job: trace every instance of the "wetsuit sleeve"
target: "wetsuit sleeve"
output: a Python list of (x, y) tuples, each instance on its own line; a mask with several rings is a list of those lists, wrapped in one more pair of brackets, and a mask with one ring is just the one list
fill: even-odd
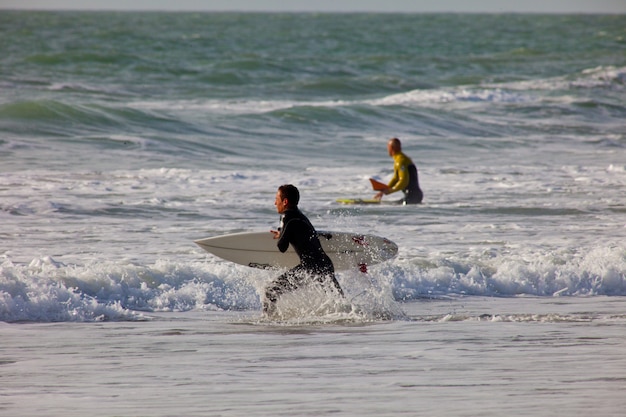
[(280, 251), (284, 253), (288, 249), (290, 244), (294, 245), (294, 249), (298, 252), (298, 248), (297, 248), (299, 240), (301, 240), (303, 236), (309, 236), (306, 230), (305, 223), (301, 219), (297, 218), (291, 218), (284, 221), (282, 230), (277, 243), (277, 246)]
[(394, 163), (394, 175), (390, 181), (387, 185), (389, 188), (389, 193), (391, 193), (398, 190), (394, 190), (394, 188), (397, 183), (399, 178), (397, 169)]
[(396, 159), (394, 159), (394, 175), (392, 179), (388, 185), (390, 189), (389, 188), (389, 193), (392, 193), (403, 190), (408, 187), (410, 178), (409, 175), (408, 165), (410, 164), (410, 160), (402, 155), (401, 155)]
[(288, 248), (289, 246), (289, 238), (288, 234), (290, 233), (290, 229), (288, 226), (289, 223), (283, 225), (280, 236), (277, 243), (277, 246), (280, 251), (284, 253)]

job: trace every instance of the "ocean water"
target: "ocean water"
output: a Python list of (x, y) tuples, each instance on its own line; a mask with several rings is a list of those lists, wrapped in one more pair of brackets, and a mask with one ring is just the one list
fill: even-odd
[[(485, 416), (622, 415), (626, 402), (626, 242), (626, 16), (576, 15), (219, 14), (199, 13), (1, 12), (0, 22), (0, 415), (29, 416), (442, 415)], [(275, 228), (279, 219), (273, 204), (277, 186), (293, 182), (302, 191), (301, 208), (319, 229), (378, 234), (399, 244), (397, 258), (369, 268), (368, 274), (345, 270), (337, 274), (352, 309), (318, 311), (305, 293), (284, 300), (285, 317), (273, 320), (261, 317), (259, 293), (277, 273), (231, 264), (202, 251), (192, 240), (216, 235)], [(347, 206), (336, 203), (337, 198), (373, 196), (368, 177), (387, 181), (393, 173), (385, 142), (395, 135), (418, 167), (425, 198), (422, 206)]]

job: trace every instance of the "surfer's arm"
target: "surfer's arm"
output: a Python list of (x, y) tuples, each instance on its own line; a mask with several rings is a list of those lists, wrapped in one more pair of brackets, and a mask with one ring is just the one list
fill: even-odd
[(287, 249), (288, 249), (290, 240), (289, 239), (288, 235), (289, 231), (289, 228), (286, 224), (277, 235), (275, 233), (275, 238), (278, 239), (277, 246), (280, 251), (284, 253)]
[(410, 179), (408, 171), (408, 167), (403, 161), (396, 164), (394, 171), (394, 176), (391, 181), (390, 181), (386, 190), (383, 190), (384, 194), (390, 194), (399, 191), (403, 190), (408, 187)]
[(394, 189), (396, 188), (401, 179), (398, 168), (394, 166), (394, 174), (392, 178), (388, 184), (387, 183), (387, 188), (381, 191), (384, 194), (388, 194), (398, 190)]
[(386, 188), (378, 192), (374, 197), (374, 199), (381, 200), (383, 196), (384, 195), (389, 193), (389, 187)]
[(386, 191), (385, 189), (385, 194), (390, 194), (399, 191), (403, 190), (408, 186), (409, 182), (409, 177), (407, 173), (405, 172), (401, 172), (403, 173), (400, 173), (398, 181), (387, 189)]
[(383, 196), (384, 195), (392, 193), (399, 190), (395, 188), (397, 188), (398, 184), (402, 182), (399, 174), (397, 169), (394, 169), (394, 175), (393, 177), (384, 189), (380, 190), (374, 197), (374, 199), (381, 200)]

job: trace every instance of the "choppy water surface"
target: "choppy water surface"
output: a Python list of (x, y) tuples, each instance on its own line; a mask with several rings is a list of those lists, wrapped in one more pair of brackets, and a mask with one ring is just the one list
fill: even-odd
[[(624, 407), (622, 362), (626, 260), (626, 20), (625, 16), (121, 13), (3, 12), (0, 16), (0, 272), (1, 367), (5, 390), (0, 406), (12, 415), (151, 415), (303, 415), (503, 415), (617, 414)], [(400, 245), (398, 258), (362, 273), (347, 271), (337, 275), (350, 300), (351, 310), (315, 312), (294, 296), (291, 317), (275, 322), (260, 318), (259, 292), (275, 273), (230, 264), (203, 252), (192, 240), (214, 235), (274, 228), (278, 219), (272, 200), (278, 184), (295, 183), (302, 192), (301, 208), (319, 229), (381, 234)], [(337, 197), (370, 197), (369, 176), (388, 181), (392, 170), (385, 143), (392, 135), (401, 138), (406, 152), (417, 163), (425, 199), (421, 207), (338, 205)], [(104, 400), (111, 408), (95, 407)]]

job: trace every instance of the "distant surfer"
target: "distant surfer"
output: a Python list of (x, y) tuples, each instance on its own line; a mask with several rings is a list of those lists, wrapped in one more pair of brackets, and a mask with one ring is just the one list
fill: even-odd
[(281, 224), (278, 230), (272, 230), (275, 239), (278, 239), (277, 246), (281, 252), (285, 252), (291, 244), (300, 259), (300, 264), (273, 280), (266, 288), (263, 303), (263, 309), (264, 313), (270, 313), (281, 295), (294, 290), (306, 283), (308, 279), (313, 278), (325, 286), (332, 285), (342, 297), (343, 292), (335, 276), (333, 263), (324, 251), (322, 247), (315, 229), (307, 217), (299, 210), (298, 205), (300, 196), (299, 191), (295, 186), (288, 184), (279, 186), (276, 194), (275, 205), (279, 214), (281, 214)]
[(389, 155), (394, 159), (394, 174), (388, 185), (373, 197), (378, 200), (382, 199), (383, 195), (394, 193), (398, 191), (403, 191), (404, 197), (402, 201), (405, 204), (418, 204), (422, 202), (423, 197), (423, 193), (419, 186), (418, 173), (416, 166), (411, 159), (402, 152), (401, 143), (398, 138), (393, 138), (388, 141), (387, 147)]

